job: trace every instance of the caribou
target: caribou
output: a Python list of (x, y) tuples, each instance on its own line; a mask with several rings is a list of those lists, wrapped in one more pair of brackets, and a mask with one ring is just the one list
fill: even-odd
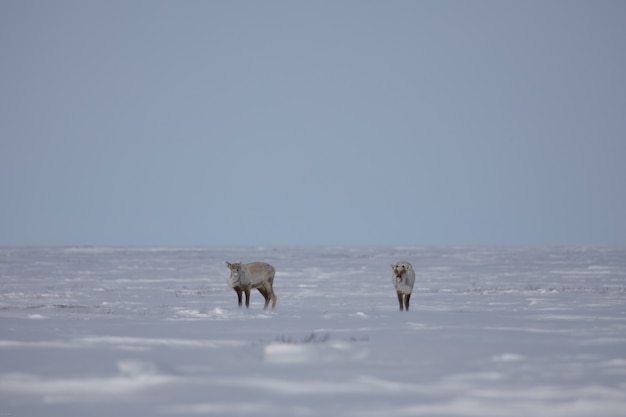
[(230, 271), (230, 276), (228, 279), (228, 285), (233, 288), (237, 294), (239, 307), (242, 307), (242, 293), (245, 293), (245, 302), (246, 308), (249, 308), (250, 290), (255, 288), (262, 294), (265, 299), (264, 309), (266, 310), (271, 300), (273, 309), (276, 304), (277, 298), (273, 290), (273, 282), (275, 274), (275, 268), (270, 264), (263, 262), (254, 262), (245, 264), (240, 262), (236, 263), (225, 262)]
[(415, 280), (415, 274), (412, 265), (406, 261), (400, 261), (395, 264), (390, 265), (393, 272), (392, 278), (392, 282), (396, 290), (400, 311), (404, 309), (409, 310), (409, 303)]

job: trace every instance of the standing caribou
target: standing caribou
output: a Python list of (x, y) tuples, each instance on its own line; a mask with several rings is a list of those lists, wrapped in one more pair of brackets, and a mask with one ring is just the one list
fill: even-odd
[(409, 309), (409, 303), (415, 280), (415, 274), (412, 265), (408, 262), (404, 261), (400, 261), (391, 265), (391, 269), (393, 270), (392, 281), (397, 293), (400, 311), (402, 311), (404, 306), (407, 312)]
[(273, 290), (273, 282), (275, 274), (275, 270), (273, 266), (263, 262), (254, 262), (245, 264), (241, 263), (232, 263), (226, 262), (227, 267), (229, 268), (231, 273), (228, 279), (228, 285), (234, 289), (237, 294), (238, 300), (238, 305), (242, 307), (242, 293), (245, 293), (245, 305), (249, 309), (250, 290), (255, 288), (264, 296), (265, 300), (264, 310), (268, 307), (270, 301), (272, 301), (272, 309), (276, 304), (277, 298)]

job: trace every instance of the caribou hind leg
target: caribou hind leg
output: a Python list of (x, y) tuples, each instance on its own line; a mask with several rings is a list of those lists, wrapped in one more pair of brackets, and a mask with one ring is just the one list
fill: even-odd
[(274, 309), (277, 301), (277, 298), (275, 294), (273, 289), (273, 285), (274, 275), (272, 274), (268, 280), (266, 286), (266, 290), (268, 294), (272, 301), (272, 309)]
[(259, 287), (258, 290), (263, 296), (265, 300), (264, 309), (267, 309), (268, 306), (270, 301), (270, 297), (267, 291), (264, 287)]
[(272, 309), (275, 308), (276, 302), (277, 302), (277, 298), (273, 291), (273, 289), (271, 293), (272, 305)]

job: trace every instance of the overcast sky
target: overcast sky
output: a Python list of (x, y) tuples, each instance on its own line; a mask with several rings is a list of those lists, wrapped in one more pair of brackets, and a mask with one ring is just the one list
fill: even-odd
[(63, 1), (1, 0), (0, 5), (0, 245), (134, 245), (167, 246), (312, 245), (481, 245), (626, 244), (626, 1), (334, 1)]

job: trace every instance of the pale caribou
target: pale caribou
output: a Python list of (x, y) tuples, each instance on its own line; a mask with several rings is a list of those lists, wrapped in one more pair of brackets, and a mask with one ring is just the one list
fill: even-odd
[(404, 309), (409, 310), (409, 303), (415, 280), (415, 274), (412, 265), (408, 262), (404, 261), (400, 261), (395, 264), (390, 265), (393, 272), (392, 278), (392, 282), (396, 290), (400, 311)]
[(277, 298), (273, 290), (273, 282), (275, 274), (275, 270), (273, 266), (264, 262), (254, 262), (245, 264), (241, 263), (232, 263), (226, 262), (227, 267), (229, 268), (231, 273), (228, 279), (228, 285), (233, 288), (237, 294), (238, 300), (238, 305), (242, 307), (242, 293), (245, 293), (245, 305), (249, 309), (250, 290), (255, 288), (262, 294), (265, 299), (264, 310), (268, 307), (270, 301), (272, 301), (272, 309), (276, 304)]

